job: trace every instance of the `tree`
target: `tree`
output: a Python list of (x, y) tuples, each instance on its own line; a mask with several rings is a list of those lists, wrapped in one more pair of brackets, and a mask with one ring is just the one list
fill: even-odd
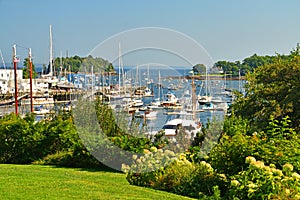
[[(24, 68), (22, 69), (23, 71), (23, 79), (29, 79), (30, 77), (30, 70), (29, 59), (27, 58), (26, 57), (23, 63)], [(36, 70), (35, 72), (35, 67), (33, 63), (32, 64), (32, 78), (36, 78), (37, 74)]]
[(195, 74), (205, 74), (206, 72), (206, 66), (203, 64), (198, 64), (194, 66), (193, 65), (193, 70)]
[(90, 72), (92, 71), (92, 66), (94, 72), (103, 72), (103, 71), (107, 72), (114, 71), (114, 68), (112, 64), (108, 61), (98, 57), (94, 58), (90, 55), (87, 57), (80, 57), (76, 55), (75, 56), (67, 58), (56, 58), (54, 61), (54, 67), (56, 71), (60, 70), (60, 67), (62, 67), (62, 71), (64, 69), (70, 70), (69, 69), (73, 72), (78, 72), (78, 71), (91, 73)]
[(298, 51), (292, 51), (290, 56), (282, 56), (278, 55), (276, 59), (271, 63), (266, 64), (255, 69), (253, 73), (247, 75), (248, 84), (246, 86), (246, 93), (245, 97), (239, 97), (234, 106), (234, 112), (246, 119), (248, 119), (254, 129), (263, 130), (268, 126), (268, 123), (272, 115), (275, 120), (280, 121), (287, 116), (289, 116), (291, 120), (291, 126), (296, 129), (299, 129), (300, 107), (299, 97), (300, 95), (300, 56)]

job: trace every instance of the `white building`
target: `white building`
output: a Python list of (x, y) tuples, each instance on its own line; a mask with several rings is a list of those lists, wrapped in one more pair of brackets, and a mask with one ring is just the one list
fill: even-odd
[[(13, 89), (15, 88), (14, 83), (14, 70), (12, 69), (0, 69), (0, 94), (13, 93), (14, 93), (15, 90)], [(21, 85), (19, 84), (23, 77), (23, 71), (20, 69), (18, 69), (17, 72), (17, 76), (18, 86)]]

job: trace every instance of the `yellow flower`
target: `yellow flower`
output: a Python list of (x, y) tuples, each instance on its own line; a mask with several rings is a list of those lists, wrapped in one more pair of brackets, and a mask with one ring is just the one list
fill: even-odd
[(132, 155), (132, 159), (135, 160), (136, 160), (138, 156), (136, 155)]
[(147, 154), (151, 152), (147, 149), (144, 149), (143, 152), (145, 154)]
[(295, 200), (300, 200), (300, 195), (298, 194), (297, 193), (294, 197)]
[(224, 174), (219, 174), (219, 176), (221, 179), (225, 179), (226, 181), (226, 175)]
[(298, 173), (294, 172), (293, 174), (292, 172), (292, 177), (296, 179), (300, 180), (300, 175)]
[(254, 166), (260, 169), (264, 168), (265, 166), (263, 162), (261, 161), (257, 161), (254, 163), (252, 163)]
[(130, 168), (129, 166), (123, 163), (121, 167), (122, 171), (126, 173), (129, 172)]
[(248, 156), (247, 158), (246, 156), (246, 161), (244, 161), (248, 164), (251, 164), (256, 162), (256, 159), (253, 157), (252, 156)]
[(287, 163), (283, 165), (283, 172), (292, 172), (293, 170), (293, 165), (288, 163)]
[(157, 152), (157, 148), (153, 146), (150, 148), (151, 153), (152, 152)]
[(251, 181), (248, 185), (249, 188), (253, 188), (252, 189), (257, 187), (257, 185), (252, 182)]
[(231, 186), (235, 186), (235, 187), (239, 185), (240, 184), (238, 180), (231, 180)]
[(281, 170), (275, 168), (271, 168), (271, 170), (275, 176), (282, 176), (283, 174)]

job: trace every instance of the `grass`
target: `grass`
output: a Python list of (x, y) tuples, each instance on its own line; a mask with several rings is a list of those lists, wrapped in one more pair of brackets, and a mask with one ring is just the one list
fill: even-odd
[(166, 192), (146, 188), (129, 185), (125, 178), (125, 174), (120, 173), (97, 171), (90, 171), (85, 169), (61, 168), (51, 166), (29, 165), (8, 165), (0, 164), (0, 199), (40, 199), (57, 199), (61, 200), (66, 199), (99, 199), (103, 200), (108, 199), (157, 199), (161, 200), (166, 199), (191, 199)]

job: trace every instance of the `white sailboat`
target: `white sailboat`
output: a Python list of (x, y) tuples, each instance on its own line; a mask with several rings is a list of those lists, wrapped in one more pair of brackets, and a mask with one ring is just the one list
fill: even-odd
[(158, 97), (153, 100), (148, 107), (154, 109), (159, 109), (163, 108), (161, 104), (162, 103), (161, 100), (161, 78), (160, 71), (158, 71), (158, 86), (157, 84), (158, 90)]
[(58, 79), (55, 75), (54, 77), (53, 68), (53, 41), (52, 30), (52, 26), (50, 23), (49, 32), (49, 41), (50, 45), (49, 56), (49, 73), (45, 75), (42, 75), (42, 78), (46, 79), (50, 87), (54, 86), (58, 83)]
[[(198, 101), (200, 105), (203, 105), (207, 103), (210, 103), (212, 99), (212, 97), (209, 90), (210, 90), (208, 83), (209, 80), (208, 75), (208, 67), (206, 67), (206, 72), (205, 87), (205, 95), (201, 95), (199, 94), (198, 96)], [(201, 87), (201, 88), (199, 93), (200, 93), (201, 93), (202, 90), (204, 85), (203, 86), (203, 81)]]

